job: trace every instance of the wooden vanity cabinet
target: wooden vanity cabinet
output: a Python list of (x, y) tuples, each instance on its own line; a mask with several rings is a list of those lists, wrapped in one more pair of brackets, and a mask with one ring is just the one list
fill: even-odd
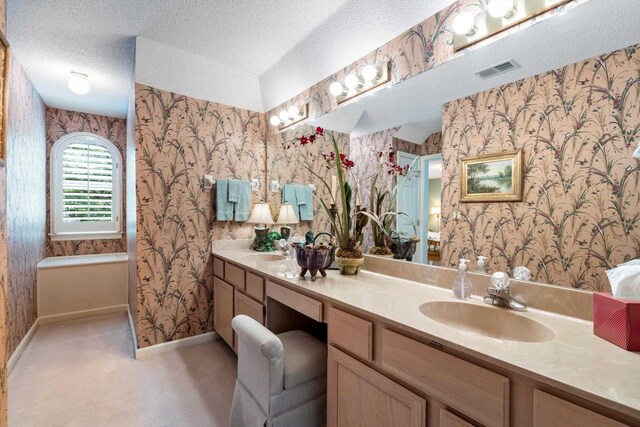
[(264, 325), (265, 319), (264, 297), (265, 293), (263, 278), (214, 256), (214, 328), (224, 341), (237, 352), (237, 340), (230, 321), (239, 314), (246, 315)]
[(364, 427), (385, 426), (426, 427), (426, 401), (422, 398), (360, 362), (329, 345), (328, 358), (328, 370), (327, 423), (328, 427)]
[(235, 343), (234, 340), (234, 333), (231, 325), (231, 321), (234, 315), (234, 287), (218, 277), (214, 277), (214, 327), (219, 336), (230, 346), (233, 348)]

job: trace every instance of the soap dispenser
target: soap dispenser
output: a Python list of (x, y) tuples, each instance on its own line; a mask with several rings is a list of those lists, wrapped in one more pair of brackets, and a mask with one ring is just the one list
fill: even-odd
[(477, 257), (477, 272), (480, 273), (486, 273), (486, 262), (487, 258), (481, 255)]
[(453, 283), (453, 292), (456, 298), (461, 299), (469, 299), (471, 296), (471, 285), (470, 280), (467, 273), (467, 264), (468, 260), (464, 259), (460, 259), (457, 276)]

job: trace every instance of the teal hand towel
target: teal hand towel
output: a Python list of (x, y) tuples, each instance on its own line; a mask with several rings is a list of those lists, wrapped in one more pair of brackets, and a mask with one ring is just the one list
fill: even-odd
[(240, 198), (241, 186), (241, 181), (236, 179), (232, 179), (227, 182), (229, 182), (228, 187), (228, 201), (232, 203), (238, 203)]
[(282, 203), (285, 204), (293, 204), (295, 209), (297, 210), (297, 208), (295, 208), (298, 204), (296, 196), (295, 185), (293, 184), (287, 184), (283, 186), (282, 195)]
[(222, 179), (218, 179), (216, 182), (216, 221), (229, 221), (233, 220), (233, 212), (234, 204), (229, 202), (228, 197), (228, 189), (229, 185), (228, 180)]
[[(296, 191), (300, 198), (298, 198), (299, 216), (300, 220), (305, 221), (312, 221), (314, 218), (313, 193), (311, 188), (307, 186), (298, 186), (298, 189)], [(300, 203), (302, 199), (303, 203)]]
[(250, 182), (244, 181), (239, 181), (239, 190), (238, 201), (235, 206), (235, 221), (239, 222), (243, 222), (248, 220), (250, 215), (250, 199), (251, 187)]
[(297, 184), (295, 185), (294, 186), (295, 196), (297, 203), (298, 206), (306, 205), (307, 203), (306, 188), (301, 185)]

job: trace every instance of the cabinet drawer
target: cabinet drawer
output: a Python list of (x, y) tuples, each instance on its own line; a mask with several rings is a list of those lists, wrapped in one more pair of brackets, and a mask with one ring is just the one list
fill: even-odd
[(264, 279), (261, 277), (247, 271), (246, 276), (246, 280), (245, 293), (253, 298), (258, 301), (264, 302)]
[(473, 425), (467, 422), (459, 417), (448, 411), (442, 408), (440, 411), (439, 427), (474, 427)]
[(214, 275), (222, 279), (224, 279), (224, 262), (221, 258), (214, 257), (214, 262), (213, 266), (214, 270)]
[(538, 390), (534, 390), (533, 403), (533, 427), (556, 427), (573, 425), (583, 427), (621, 427), (625, 425), (618, 422), (579, 406), (564, 400)]
[(241, 291), (245, 291), (245, 271), (241, 268), (227, 262), (225, 262), (224, 267), (225, 281)]
[(314, 320), (321, 322), (323, 320), (322, 309), (322, 303), (299, 293), (267, 280), (266, 293), (267, 296), (309, 317)]
[(388, 330), (382, 330), (381, 361), (384, 369), (422, 390), (446, 404), (486, 426), (503, 426), (509, 424), (509, 379), (493, 372)]
[(240, 315), (247, 315), (261, 324), (264, 325), (264, 306), (258, 302), (239, 292), (235, 290), (235, 316)]
[(373, 326), (371, 322), (365, 320), (332, 307), (328, 311), (328, 338), (330, 343), (352, 354), (368, 361), (372, 361), (373, 357)]

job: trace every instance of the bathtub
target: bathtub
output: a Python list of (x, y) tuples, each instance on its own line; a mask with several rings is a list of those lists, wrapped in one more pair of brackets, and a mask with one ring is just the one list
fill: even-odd
[(37, 305), (38, 317), (48, 316), (87, 311), (128, 304), (128, 257), (126, 253), (112, 253), (108, 254), (53, 257), (44, 258), (37, 266)]

